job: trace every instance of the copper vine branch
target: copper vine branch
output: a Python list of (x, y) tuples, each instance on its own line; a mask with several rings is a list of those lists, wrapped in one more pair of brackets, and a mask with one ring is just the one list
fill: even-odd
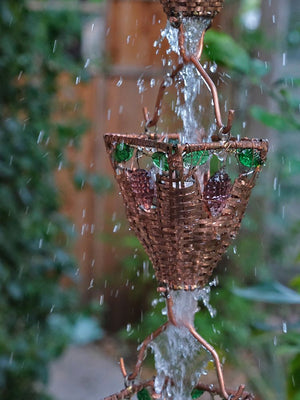
[[(106, 397), (102, 400), (123, 400), (129, 398), (137, 393), (143, 389), (149, 388), (151, 391), (150, 395), (153, 399), (158, 400), (158, 396), (154, 393), (154, 386), (155, 376), (153, 379), (137, 384), (133, 384), (130, 386), (121, 390), (121, 391), (112, 395)], [(252, 393), (245, 391), (245, 388), (242, 384), (237, 390), (227, 389), (228, 394), (230, 400), (256, 400)], [(204, 384), (199, 382), (195, 387), (195, 388), (204, 392), (210, 393), (212, 395), (217, 395), (223, 397), (221, 388), (210, 385)]]
[[(173, 311), (173, 300), (167, 290), (163, 293), (166, 297), (168, 317), (168, 321), (151, 334), (142, 342), (138, 355), (136, 364), (132, 373), (127, 374), (123, 358), (120, 359), (120, 368), (125, 381), (125, 388), (118, 393), (107, 397), (103, 400), (117, 400), (129, 398), (141, 390), (148, 387), (154, 389), (154, 379), (141, 383), (135, 384), (135, 380), (139, 374), (143, 361), (145, 357), (148, 345), (156, 338), (167, 329), (170, 324), (177, 326), (181, 325), (186, 327), (189, 331), (204, 348), (210, 352), (214, 360), (219, 386), (205, 385), (200, 382), (197, 384), (196, 388), (210, 393), (219, 395), (226, 400), (254, 400), (253, 395), (245, 391), (245, 386), (241, 385), (237, 391), (229, 390), (226, 389), (223, 375), (222, 366), (218, 355), (214, 348), (203, 338), (198, 333), (195, 329), (192, 324), (182, 321), (177, 321)], [(152, 399), (160, 399), (159, 394), (156, 394), (153, 390)]]
[(195, 54), (189, 55), (186, 53), (185, 46), (185, 33), (182, 23), (179, 27), (178, 38), (179, 49), (182, 60), (169, 76), (168, 74), (162, 82), (159, 88), (154, 110), (153, 116), (151, 119), (148, 110), (145, 106), (143, 110), (145, 121), (145, 128), (147, 129), (157, 125), (159, 118), (162, 105), (162, 101), (165, 90), (170, 84), (170, 80), (173, 82), (175, 78), (186, 64), (191, 63), (196, 67), (204, 81), (208, 87), (212, 95), (217, 126), (221, 134), (228, 134), (230, 131), (232, 126), (234, 114), (234, 110), (229, 110), (227, 124), (225, 127), (222, 121), (219, 101), (217, 88), (212, 80), (199, 61), (202, 55), (205, 31), (203, 31), (196, 50)]

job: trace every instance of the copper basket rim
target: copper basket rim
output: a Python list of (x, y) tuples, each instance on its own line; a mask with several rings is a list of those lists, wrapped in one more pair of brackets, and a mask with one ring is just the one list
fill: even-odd
[[(179, 149), (179, 151), (189, 153), (189, 152), (205, 150), (221, 150), (250, 149), (254, 149), (260, 151), (263, 159), (265, 159), (268, 149), (268, 139), (247, 138), (247, 137), (239, 139), (232, 137), (225, 141), (190, 143), (169, 143), (163, 141), (163, 136), (156, 138), (152, 138), (145, 134), (138, 134), (130, 133), (132, 134), (114, 133), (105, 133), (104, 138), (107, 144), (110, 143), (110, 144), (123, 142), (129, 145), (154, 148), (167, 153), (175, 147)], [(178, 138), (179, 134), (175, 133), (166, 135), (168, 139)]]

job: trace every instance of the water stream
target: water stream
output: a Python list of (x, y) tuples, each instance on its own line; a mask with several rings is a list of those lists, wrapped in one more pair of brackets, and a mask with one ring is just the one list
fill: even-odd
[(206, 374), (206, 367), (208, 362), (212, 359), (211, 354), (207, 352), (191, 334), (184, 325), (189, 324), (193, 325), (195, 314), (198, 310), (198, 301), (202, 299), (202, 302), (209, 310), (213, 317), (215, 311), (209, 304), (210, 286), (193, 291), (171, 291), (171, 295), (174, 302), (173, 310), (177, 326), (170, 325), (164, 333), (151, 343), (150, 347), (154, 353), (157, 376), (155, 382), (155, 389), (156, 393), (161, 394), (162, 398), (176, 400), (190, 400), (192, 391), (201, 376)]
[[(200, 93), (202, 89), (203, 82), (198, 71), (196, 70), (195, 66), (191, 64), (187, 64), (180, 72), (176, 83), (177, 91), (177, 101), (175, 111), (177, 115), (181, 118), (183, 125), (183, 129), (181, 133), (181, 138), (183, 142), (194, 143), (203, 138), (203, 130), (201, 126), (203, 115), (203, 108), (200, 104)], [(185, 48), (188, 55), (193, 54), (197, 51), (197, 47), (203, 32), (207, 29), (210, 23), (210, 19), (206, 18), (186, 18), (182, 21), (185, 32)], [(170, 50), (179, 55), (178, 36), (178, 29), (173, 27), (169, 22), (162, 32), (162, 37), (167, 39), (170, 46)]]
[[(193, 291), (174, 291), (170, 293), (174, 301), (173, 310), (177, 326), (170, 325), (165, 332), (149, 345), (154, 353), (157, 376), (155, 382), (155, 392), (161, 394), (162, 398), (176, 400), (190, 400), (192, 391), (201, 376), (206, 373), (207, 363), (212, 359), (211, 354), (207, 352), (191, 334), (184, 325), (189, 324), (193, 325), (195, 314), (198, 310), (198, 301), (201, 300), (213, 317), (215, 312), (209, 303), (210, 286)], [(202, 124), (203, 110), (200, 104), (200, 93), (202, 89), (202, 80), (194, 65), (188, 63), (181, 71), (176, 81), (177, 95), (176, 113), (182, 120), (183, 128), (181, 134), (181, 142), (195, 143), (204, 139)], [(209, 26), (210, 20), (206, 18), (201, 19), (185, 18), (183, 22), (186, 35), (185, 47), (188, 54), (195, 53), (203, 31)], [(174, 28), (168, 23), (161, 36), (168, 39), (171, 51), (179, 54), (178, 39), (178, 29)], [(210, 129), (215, 129), (214, 123)]]

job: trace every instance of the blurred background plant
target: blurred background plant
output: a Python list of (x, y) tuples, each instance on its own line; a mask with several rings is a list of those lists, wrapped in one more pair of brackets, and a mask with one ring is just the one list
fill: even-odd
[(60, 119), (57, 114), (75, 105), (71, 103), (61, 103), (58, 98), (59, 80), (62, 72), (68, 71), (68, 78), (73, 81), (80, 68), (80, 15), (74, 11), (32, 11), (23, 0), (2, 0), (0, 6), (0, 79), (1, 83), (0, 98), (0, 312), (0, 394), (1, 400), (40, 399), (47, 398), (43, 388), (47, 380), (49, 362), (60, 354), (65, 346), (71, 342), (81, 343), (101, 337), (102, 331), (88, 306), (85, 312), (80, 311), (78, 291), (76, 287), (76, 262), (70, 251), (70, 245), (74, 235), (71, 224), (60, 212), (59, 192), (55, 180), (55, 173), (66, 160), (64, 150), (71, 141), (78, 144), (87, 124), (78, 112), (75, 120), (67, 117), (65, 111)]

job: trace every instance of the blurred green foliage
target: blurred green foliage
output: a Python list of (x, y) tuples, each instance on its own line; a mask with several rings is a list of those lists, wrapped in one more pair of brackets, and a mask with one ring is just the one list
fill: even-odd
[(72, 313), (78, 306), (76, 293), (73, 288), (75, 262), (67, 252), (72, 232), (67, 220), (58, 212), (60, 207), (58, 193), (54, 180), (54, 174), (63, 158), (64, 147), (71, 141), (78, 141), (85, 125), (66, 118), (62, 121), (53, 118), (54, 113), (60, 112), (61, 108), (57, 95), (58, 89), (58, 78), (62, 71), (69, 71), (71, 79), (75, 82), (74, 74), (78, 74), (79, 69), (80, 19), (76, 13), (60, 11), (34, 12), (28, 9), (24, 0), (1, 0), (0, 5), (0, 83), (0, 248), (0, 400), (40, 400), (48, 398), (43, 388), (47, 380), (48, 363), (61, 352), (72, 336), (78, 341), (82, 341), (82, 332), (91, 332), (99, 338), (99, 326), (92, 326), (92, 320), (82, 317), (75, 321)]

